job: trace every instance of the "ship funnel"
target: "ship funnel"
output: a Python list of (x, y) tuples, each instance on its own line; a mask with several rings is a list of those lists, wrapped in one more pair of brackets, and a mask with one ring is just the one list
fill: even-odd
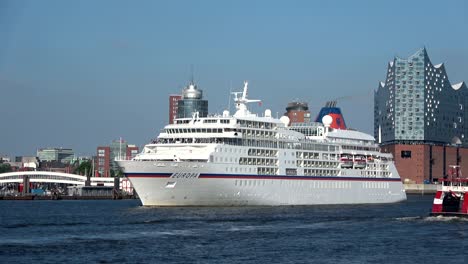
[(347, 129), (344, 118), (339, 107), (336, 107), (337, 102), (335, 101), (331, 101), (326, 103), (325, 107), (322, 108), (319, 113), (316, 119), (315, 118), (315, 122), (321, 122), (325, 125), (324, 121), (324, 117), (328, 115), (329, 116), (331, 117), (332, 121), (328, 126), (334, 129)]

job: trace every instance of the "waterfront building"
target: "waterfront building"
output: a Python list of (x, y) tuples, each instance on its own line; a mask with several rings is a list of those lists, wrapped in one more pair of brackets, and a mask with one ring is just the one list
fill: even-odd
[(104, 177), (110, 177), (110, 147), (108, 146), (98, 146), (97, 149), (96, 171), (95, 175), (97, 176)]
[(468, 161), (462, 161), (463, 152), (468, 154), (468, 113), (465, 109), (468, 105), (468, 89), (464, 82), (453, 84), (449, 81), (444, 64), (433, 64), (430, 59), (425, 48), (406, 58), (395, 57), (388, 65), (385, 82), (380, 83), (374, 95), (374, 136), (385, 151), (393, 153), (396, 165), (402, 178), (412, 182), (420, 183), (424, 181), (431, 182), (448, 174), (449, 165), (457, 165), (465, 163), (462, 167), (463, 173), (468, 173)]
[(72, 162), (68, 163), (64, 163), (59, 161), (41, 161), (37, 170), (46, 171), (56, 172), (67, 173), (73, 173), (73, 164)]
[(288, 117), (290, 121), (290, 124), (297, 123), (310, 123), (310, 113), (307, 102), (299, 102), (295, 101), (288, 103), (288, 104), (286, 108), (286, 112), (284, 115)]
[(0, 155), (0, 163), (6, 162), (10, 162), (11, 160), (9, 156), (6, 156)]
[(182, 95), (182, 99), (178, 100), (177, 113), (177, 118), (192, 118), (194, 113), (198, 112), (199, 117), (207, 117), (208, 113), (208, 101), (203, 99), (203, 91), (196, 86), (192, 81), (188, 86), (183, 89)]
[(174, 119), (177, 118), (178, 106), (178, 101), (182, 99), (182, 95), (176, 95), (172, 94), (174, 95), (169, 95), (169, 124), (173, 124), (174, 123)]
[(381, 145), (382, 152), (393, 153), (395, 163), (402, 180), (408, 183), (428, 183), (437, 182), (450, 174), (450, 166), (455, 165), (460, 165), (464, 176), (468, 175), (468, 148), (447, 144), (443, 144), (403, 143)]
[(37, 150), (37, 156), (38, 158), (41, 162), (46, 161), (55, 161), (65, 163), (70, 163), (74, 157), (74, 153), (72, 149), (60, 148), (42, 148)]
[(110, 146), (101, 146), (97, 147), (96, 176), (106, 177), (110, 177), (114, 175), (119, 168), (115, 161), (116, 158), (128, 159), (132, 158), (138, 154), (139, 149), (136, 145), (128, 144), (124, 139), (120, 139), (112, 141)]
[(38, 157), (34, 156), (16, 156), (15, 158), (15, 162), (10, 162), (10, 164), (12, 167), (16, 167), (20, 170), (34, 170), (38, 168), (39, 166), (39, 161)]

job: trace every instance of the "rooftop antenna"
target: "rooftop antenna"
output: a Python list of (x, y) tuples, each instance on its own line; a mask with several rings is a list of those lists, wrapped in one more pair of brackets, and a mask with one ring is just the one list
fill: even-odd
[(248, 81), (244, 81), (244, 88), (242, 94), (242, 98), (243, 100), (247, 100), (248, 92)]
[(228, 107), (228, 111), (232, 110), (230, 109), (231, 105), (232, 88), (232, 80), (230, 81), (230, 85), (229, 90), (230, 88), (229, 94)]
[(247, 105), (249, 103), (257, 102), (261, 105), (261, 100), (256, 100), (248, 99), (248, 82), (244, 80), (244, 87), (242, 92), (233, 92), (236, 110), (237, 110), (234, 116), (247, 116), (251, 114), (248, 110)]
[(190, 65), (191, 69), (191, 84), (194, 84), (194, 69), (193, 64)]

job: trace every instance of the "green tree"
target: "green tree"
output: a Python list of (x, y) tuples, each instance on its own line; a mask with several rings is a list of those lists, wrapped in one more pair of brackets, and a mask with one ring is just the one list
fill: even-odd
[(11, 166), (9, 165), (11, 164), (5, 163), (4, 164), (0, 164), (0, 173), (4, 173), (11, 172), (12, 170)]
[(118, 169), (112, 170), (111, 171), (111, 177), (123, 177), (124, 175), (123, 171), (119, 168)]
[(92, 165), (91, 161), (87, 160), (89, 161), (85, 161), (81, 162), (79, 166), (75, 169), (74, 174), (84, 175), (86, 173), (90, 175), (92, 175)]

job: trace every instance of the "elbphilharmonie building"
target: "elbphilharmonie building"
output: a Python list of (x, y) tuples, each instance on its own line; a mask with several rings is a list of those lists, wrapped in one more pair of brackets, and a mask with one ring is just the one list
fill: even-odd
[(423, 143), (452, 143), (468, 146), (468, 116), (466, 108), (468, 104), (468, 90), (465, 83), (461, 82), (453, 84), (448, 77), (444, 64), (432, 64), (424, 48), (407, 58), (395, 58), (389, 63), (385, 82), (380, 83), (374, 97), (375, 118), (374, 123), (374, 137), (383, 144), (413, 142), (417, 141)]
[(425, 47), (407, 58), (395, 58), (388, 63), (385, 82), (381, 82), (374, 94), (374, 135), (384, 151), (392, 153), (398, 170), (403, 180), (412, 183), (435, 182), (439, 179), (448, 175), (454, 166), (461, 166), (464, 175), (468, 175), (468, 88), (464, 82), (451, 82), (446, 71), (444, 64), (432, 64)]

